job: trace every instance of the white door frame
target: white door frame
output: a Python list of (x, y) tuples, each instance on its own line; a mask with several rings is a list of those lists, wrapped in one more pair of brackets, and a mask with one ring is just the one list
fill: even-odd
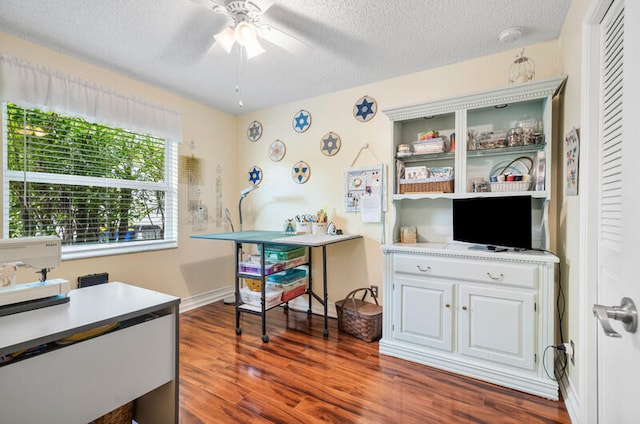
[(593, 317), (592, 307), (597, 301), (597, 269), (598, 187), (597, 174), (593, 171), (598, 169), (599, 100), (600, 88), (600, 55), (599, 51), (600, 29), (599, 24), (613, 0), (597, 0), (592, 2), (583, 24), (582, 52), (581, 123), (581, 136), (579, 177), (580, 185), (580, 248), (579, 337), (580, 345), (577, 349), (579, 384), (580, 411), (579, 424), (597, 423), (598, 417), (597, 407), (598, 403), (597, 382), (597, 341), (598, 321)]

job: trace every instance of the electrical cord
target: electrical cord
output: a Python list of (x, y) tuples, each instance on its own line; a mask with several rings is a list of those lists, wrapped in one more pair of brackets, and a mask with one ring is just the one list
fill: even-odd
[[(568, 363), (566, 356), (566, 349), (564, 343), (559, 345), (550, 345), (546, 347), (543, 353), (542, 363), (544, 371), (548, 378), (554, 381), (560, 381), (564, 379), (566, 372), (567, 363)], [(547, 352), (550, 348), (553, 348), (555, 353), (561, 353), (558, 357), (562, 363), (560, 369), (557, 370), (558, 379), (550, 375), (547, 368), (546, 364), (546, 360)], [(558, 355), (554, 355), (554, 358)]]

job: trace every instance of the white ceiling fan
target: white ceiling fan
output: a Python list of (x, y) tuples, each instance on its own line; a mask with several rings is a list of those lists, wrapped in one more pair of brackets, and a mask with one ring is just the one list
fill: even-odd
[(228, 26), (214, 36), (216, 43), (222, 47), (227, 53), (231, 53), (233, 48), (236, 43), (245, 49), (248, 60), (265, 51), (259, 40), (260, 38), (293, 53), (299, 53), (309, 48), (307, 44), (269, 25), (260, 23), (261, 16), (274, 4), (272, 0), (238, 0), (228, 1), (223, 5), (211, 0), (191, 0), (205, 6), (216, 12), (225, 16), (230, 20)]

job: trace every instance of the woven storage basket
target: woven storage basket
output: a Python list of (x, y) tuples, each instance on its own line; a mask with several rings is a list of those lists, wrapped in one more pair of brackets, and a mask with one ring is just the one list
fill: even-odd
[[(377, 299), (373, 294), (369, 288), (360, 288), (350, 292), (344, 299), (335, 303), (337, 313), (339, 330), (352, 335), (365, 341), (370, 342), (380, 339), (382, 334), (382, 308), (378, 303)], [(375, 303), (374, 304), (363, 300), (369, 292)], [(355, 294), (361, 291), (365, 292), (362, 299), (356, 299)]]
[(133, 412), (134, 402), (132, 401), (112, 411), (93, 421), (91, 424), (131, 424), (133, 420)]
[(401, 181), (399, 185), (399, 194), (416, 193), (452, 193), (454, 190), (454, 179), (449, 180), (428, 182), (420, 182), (410, 183)]

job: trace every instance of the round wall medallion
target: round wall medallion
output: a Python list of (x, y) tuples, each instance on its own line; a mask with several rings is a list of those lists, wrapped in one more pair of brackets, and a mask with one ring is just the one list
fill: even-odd
[(262, 135), (262, 124), (258, 121), (252, 121), (249, 125), (247, 131), (247, 136), (250, 141), (254, 142), (258, 140), (259, 140)]
[(262, 181), (263, 177), (263, 173), (260, 167), (254, 165), (249, 169), (248, 174), (248, 180), (251, 184), (255, 185), (259, 185)]
[(276, 140), (269, 146), (269, 156), (271, 160), (276, 162), (281, 160), (285, 156), (286, 150), (285, 144), (280, 140)]
[(293, 165), (291, 173), (292, 178), (295, 182), (299, 184), (303, 184), (307, 182), (310, 176), (311, 171), (309, 166), (305, 161), (300, 161)]
[(293, 126), (294, 130), (300, 133), (304, 132), (310, 127), (311, 123), (311, 117), (310, 113), (305, 110), (301, 110), (294, 115), (293, 122)]
[(353, 111), (354, 117), (361, 122), (365, 122), (371, 120), (375, 115), (377, 111), (377, 102), (372, 98), (367, 96), (363, 96), (358, 100), (354, 106)]
[(327, 156), (332, 156), (338, 153), (341, 147), (341, 139), (339, 135), (333, 132), (328, 132), (321, 140), (320, 145), (320, 149), (323, 154)]

